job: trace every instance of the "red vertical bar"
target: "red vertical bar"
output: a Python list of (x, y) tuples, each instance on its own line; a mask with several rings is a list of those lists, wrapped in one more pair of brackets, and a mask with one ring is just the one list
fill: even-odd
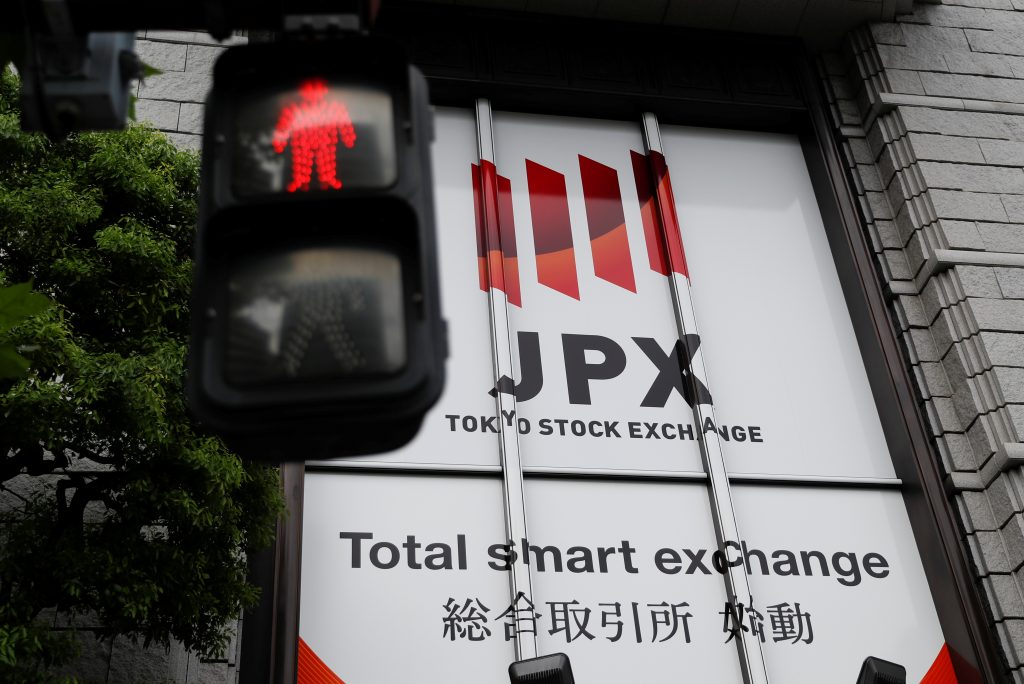
[(617, 173), (614, 169), (579, 154), (580, 167), (595, 276), (635, 293), (636, 287)]
[(498, 192), (498, 183), (495, 165), (489, 161), (482, 160), (480, 164), (481, 175), (481, 196), (483, 209), (482, 213), (487, 265), (487, 272), (490, 286), (504, 292), (505, 286), (503, 270), (497, 200)]
[(521, 307), (521, 294), (515, 228), (512, 204), (511, 185), (510, 180), (499, 175), (497, 179), (499, 228), (505, 290), (509, 303)]
[(476, 233), (479, 280), (480, 289), (485, 292), (488, 290), (487, 256), (486, 239), (484, 232), (483, 202), (481, 172), (480, 167), (476, 164), (472, 164), (472, 179)]
[(654, 185), (651, 178), (650, 167), (646, 156), (631, 150), (631, 158), (647, 250), (651, 270), (667, 276), (669, 272), (668, 261), (658, 225), (657, 212), (654, 202)]
[(650, 157), (655, 183), (655, 189), (662, 226), (664, 230), (668, 251), (669, 262), (673, 271), (680, 274), (689, 279), (688, 271), (674, 199), (668, 167), (664, 156), (658, 152), (650, 152)]
[(580, 298), (569, 215), (565, 178), (562, 174), (526, 159), (527, 179), (530, 199), (538, 278), (539, 282), (577, 300)]
[(510, 303), (521, 307), (521, 300), (516, 241), (511, 196), (511, 185), (509, 179), (497, 175), (494, 164), (484, 160), (480, 166), (472, 163), (474, 207), (475, 211), (478, 265), (480, 288), (485, 291), (492, 287), (505, 292)]

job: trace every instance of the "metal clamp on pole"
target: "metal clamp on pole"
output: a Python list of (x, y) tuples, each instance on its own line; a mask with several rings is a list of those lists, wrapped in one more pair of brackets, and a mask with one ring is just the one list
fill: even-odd
[(906, 669), (901, 665), (875, 657), (866, 657), (857, 680), (857, 684), (906, 684)]
[(330, 36), (345, 32), (366, 32), (371, 28), (379, 8), (379, 0), (347, 0), (340, 2), (332, 2), (328, 11), (320, 11), (312, 8), (308, 11), (285, 15), (281, 24), (285, 34), (290, 36), (309, 37)]
[(511, 663), (509, 668), (510, 684), (575, 684), (569, 657), (562, 653), (557, 653)]

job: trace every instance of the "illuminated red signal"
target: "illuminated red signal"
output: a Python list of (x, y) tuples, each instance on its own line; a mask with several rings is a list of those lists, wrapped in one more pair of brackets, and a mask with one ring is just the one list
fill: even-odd
[(352, 148), (356, 141), (356, 134), (347, 107), (342, 99), (328, 96), (328, 87), (325, 79), (313, 78), (303, 82), (298, 90), (301, 100), (287, 105), (281, 112), (274, 130), (273, 141), (274, 150), (281, 155), (290, 143), (292, 158), (292, 178), (286, 188), (288, 192), (309, 191), (315, 165), (320, 189), (340, 189), (343, 183), (337, 178), (336, 159), (338, 140), (347, 148)]

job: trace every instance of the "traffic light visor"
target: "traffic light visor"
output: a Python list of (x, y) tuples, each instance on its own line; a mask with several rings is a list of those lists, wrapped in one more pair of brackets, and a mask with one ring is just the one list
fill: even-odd
[(238, 198), (268, 195), (335, 192), (348, 189), (379, 189), (391, 186), (397, 180), (397, 165), (393, 99), (384, 87), (371, 83), (342, 82), (319, 76), (246, 89), (238, 93), (228, 140), (231, 156), (231, 189)]
[(397, 255), (379, 248), (306, 247), (291, 250), (248, 254), (232, 262), (227, 279), (228, 289), (224, 381), (236, 387), (271, 384), (337, 380), (395, 373), (406, 365), (406, 337), (401, 262)]

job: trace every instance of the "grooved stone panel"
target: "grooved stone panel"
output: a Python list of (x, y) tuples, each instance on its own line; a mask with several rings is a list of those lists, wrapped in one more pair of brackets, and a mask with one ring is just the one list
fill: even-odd
[(942, 135), (910, 133), (907, 138), (917, 160), (927, 160), (974, 163), (984, 163), (986, 159), (983, 148), (976, 139)]
[(196, 72), (167, 72), (147, 79), (140, 84), (139, 93), (139, 98), (201, 103), (205, 101), (206, 95), (212, 83), (212, 74)]
[[(1011, 79), (1000, 79), (980, 76), (923, 72), (920, 76), (925, 93), (931, 96), (949, 97), (1019, 103), (1024, 102), (1024, 82)], [(1024, 54), (1024, 47), (1021, 47), (1021, 54)], [(1024, 41), (1024, 33), (1020, 37)]]
[(214, 46), (192, 45), (187, 45), (186, 71), (205, 74), (212, 74), (213, 67), (216, 60), (225, 50), (226, 48)]
[(1008, 217), (1010, 221), (1019, 224), (1024, 224), (1024, 198), (1018, 195), (1010, 196), (1004, 195), (1001, 200)]
[(187, 46), (183, 44), (138, 40), (136, 44), (136, 52), (145, 64), (164, 72), (171, 71), (184, 71)]
[(149, 123), (155, 128), (166, 131), (173, 131), (177, 129), (178, 123), (180, 104), (173, 101), (138, 99), (135, 106), (136, 119), (140, 122), (144, 121)]
[(900, 111), (901, 117), (908, 130), (943, 134), (1024, 142), (1024, 117), (998, 113), (956, 111), (921, 107), (902, 107)]
[(998, 195), (945, 190), (933, 190), (928, 193), (939, 218), (968, 219), (987, 221), (1000, 221), (1005, 223), (1008, 219), (1006, 210)]
[(1024, 165), (1024, 143), (1018, 142), (987, 140), (981, 140), (976, 142), (980, 147), (985, 162), (992, 164), (997, 164), (1015, 166), (1020, 166)]
[(204, 109), (204, 104), (186, 103), (182, 103), (177, 124), (177, 130), (185, 133), (202, 134)]
[(944, 55), (944, 59), (949, 71), (953, 73), (1010, 78), (1014, 78), (1014, 60), (1021, 59), (998, 55), (970, 52), (952, 52)]
[(1024, 55), (1024, 30), (1018, 29), (1007, 29), (1001, 31), (979, 30), (969, 30), (965, 32), (972, 50), (979, 52), (983, 52), (1014, 55)]
[(983, 330), (1002, 331), (1024, 332), (1024, 301), (1012, 300), (980, 299), (973, 298), (968, 300), (974, 317), (977, 321), (979, 328)]
[(997, 252), (1024, 253), (1024, 225), (1003, 223), (996, 223), (978, 222), (977, 229), (986, 250)]
[(985, 250), (985, 245), (976, 224), (972, 222), (947, 220), (937, 222), (937, 229), (945, 239), (950, 249), (977, 250)]
[(1003, 296), (1007, 298), (1020, 299), (1024, 298), (1024, 269), (1018, 268), (996, 268), (994, 273)]
[(1024, 169), (1009, 167), (996, 167), (973, 164), (956, 164), (921, 161), (918, 165), (924, 180), (930, 188), (943, 188), (990, 193), (1024, 193)]

